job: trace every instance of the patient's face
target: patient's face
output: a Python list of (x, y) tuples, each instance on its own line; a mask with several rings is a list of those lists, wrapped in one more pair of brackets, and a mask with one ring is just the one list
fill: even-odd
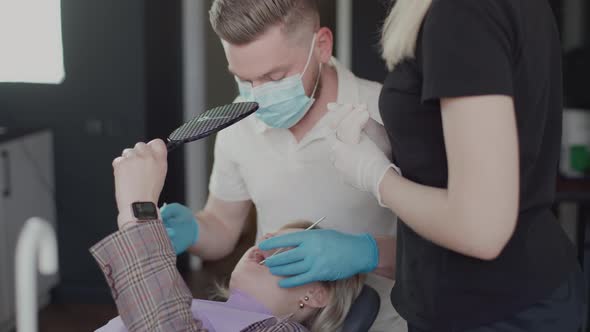
[[(288, 315), (297, 311), (299, 302), (308, 292), (311, 289), (319, 286), (318, 282), (290, 289), (286, 289), (278, 287), (278, 282), (283, 278), (272, 275), (267, 267), (259, 264), (262, 260), (271, 255), (275, 251), (267, 252), (263, 252), (256, 247), (252, 247), (245, 253), (237, 264), (231, 275), (230, 284), (230, 288), (239, 290), (253, 297), (270, 309), (275, 316), (281, 316)], [(265, 235), (265, 238), (276, 235), (299, 231), (301, 230), (287, 229), (273, 234)]]

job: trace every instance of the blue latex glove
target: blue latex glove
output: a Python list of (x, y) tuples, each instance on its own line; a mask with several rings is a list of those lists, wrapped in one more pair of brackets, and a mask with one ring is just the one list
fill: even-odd
[(164, 225), (177, 255), (184, 253), (187, 249), (196, 243), (198, 238), (199, 229), (197, 221), (192, 210), (185, 206), (178, 203), (171, 203), (173, 204), (164, 205), (160, 210), (160, 211)]
[(379, 253), (375, 239), (370, 234), (351, 235), (332, 230), (321, 229), (290, 233), (270, 238), (260, 243), (259, 248), (264, 251), (285, 247), (294, 247), (294, 248), (276, 255), (266, 260), (265, 265), (269, 267), (272, 274), (278, 276), (290, 276), (279, 282), (279, 286), (285, 288), (297, 287), (309, 283), (319, 281), (330, 281), (344, 279), (359, 273), (367, 273), (373, 271), (378, 265)]

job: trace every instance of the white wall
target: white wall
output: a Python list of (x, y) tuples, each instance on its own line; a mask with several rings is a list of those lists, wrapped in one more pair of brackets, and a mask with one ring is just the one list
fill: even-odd
[(352, 0), (338, 0), (336, 4), (337, 14), (336, 12), (337, 22), (336, 20), (337, 55), (339, 60), (345, 67), (352, 68), (352, 49), (353, 37), (352, 33), (353, 23), (353, 5)]
[[(185, 120), (190, 120), (206, 109), (205, 93), (205, 23), (203, 19), (205, 15), (205, 3), (200, 0), (183, 0), (183, 60), (184, 116)], [(207, 150), (207, 140), (202, 140), (184, 146), (185, 158), (186, 200), (185, 204), (194, 210), (200, 210), (204, 205), (207, 198), (208, 170), (209, 160)], [(192, 256), (190, 263), (191, 269), (196, 270), (200, 268), (201, 262), (198, 257)]]
[[(205, 23), (203, 19), (205, 15), (205, 5), (203, 1), (193, 0), (183, 0), (184, 77), (184, 110), (185, 120), (191, 119), (205, 110), (206, 105), (205, 94)], [(196, 210), (202, 208), (206, 200), (208, 179), (209, 175), (207, 171), (209, 162), (207, 151), (206, 140), (185, 145), (186, 195), (187, 199), (186, 204)]]

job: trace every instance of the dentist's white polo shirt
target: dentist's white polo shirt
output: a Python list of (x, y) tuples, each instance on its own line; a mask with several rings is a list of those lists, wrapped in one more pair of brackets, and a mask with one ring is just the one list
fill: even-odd
[[(241, 201), (250, 200), (256, 205), (258, 226), (258, 239), (265, 233), (274, 232), (286, 224), (296, 220), (314, 221), (326, 215), (320, 227), (351, 233), (370, 233), (374, 235), (395, 235), (396, 218), (390, 210), (380, 207), (372, 193), (362, 192), (343, 182), (341, 176), (334, 168), (329, 158), (330, 146), (325, 138), (333, 132), (331, 124), (343, 115), (330, 110), (301, 141), (297, 142), (288, 129), (269, 128), (255, 116), (251, 116), (218, 133), (215, 145), (215, 158), (209, 186), (210, 193), (217, 198), (226, 201)], [(381, 123), (378, 107), (378, 99), (381, 89), (381, 84), (360, 79), (333, 59), (331, 65), (335, 67), (338, 77), (337, 103), (346, 104), (366, 104), (373, 119)], [(393, 285), (393, 281), (372, 274), (367, 282), (381, 294), (382, 301), (380, 313), (371, 331), (403, 331), (395, 325), (405, 325), (390, 303), (389, 294)], [(388, 153), (389, 145), (385, 130), (368, 133)]]

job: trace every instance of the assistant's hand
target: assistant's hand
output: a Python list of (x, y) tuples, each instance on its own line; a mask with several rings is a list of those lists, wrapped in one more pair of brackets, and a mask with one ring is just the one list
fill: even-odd
[(344, 143), (357, 144), (360, 140), (361, 135), (366, 126), (367, 126), (370, 119), (370, 115), (366, 105), (359, 105), (345, 104), (331, 103), (327, 106), (330, 111), (337, 112), (344, 115), (332, 125), (335, 130), (336, 128), (336, 137)]
[(136, 144), (134, 148), (130, 149), (125, 149), (120, 157), (116, 158), (112, 163), (114, 171), (115, 183), (115, 192), (116, 200), (119, 212), (119, 226), (133, 219), (131, 211), (131, 205), (135, 202), (150, 202), (157, 203), (164, 184), (167, 171), (167, 149), (165, 144), (162, 140), (158, 139), (152, 141), (147, 144), (141, 142)]
[(367, 273), (372, 271), (378, 266), (379, 252), (375, 239), (370, 234), (351, 235), (332, 230), (309, 230), (277, 236), (264, 241), (259, 244), (259, 248), (264, 251), (280, 248), (294, 247), (294, 248), (267, 259), (265, 265), (269, 267), (272, 274), (279, 276), (291, 276), (280, 281), (279, 286), (286, 288), (295, 287), (317, 281), (330, 281), (344, 279), (359, 273)]
[(197, 220), (192, 210), (182, 204), (176, 203), (166, 205), (160, 209), (161, 216), (167, 232), (176, 253), (178, 255), (183, 253), (197, 242), (199, 231)]
[(335, 167), (340, 172), (343, 177), (344, 181), (350, 184), (360, 190), (373, 193), (381, 205), (383, 205), (380, 198), (379, 185), (388, 168), (392, 168), (399, 173), (399, 169), (392, 163), (384, 153), (363, 131), (364, 127), (367, 123), (369, 117), (368, 113), (364, 107), (352, 107), (344, 118), (337, 125), (335, 134), (328, 137), (329, 142), (331, 146), (330, 155), (330, 159)]

